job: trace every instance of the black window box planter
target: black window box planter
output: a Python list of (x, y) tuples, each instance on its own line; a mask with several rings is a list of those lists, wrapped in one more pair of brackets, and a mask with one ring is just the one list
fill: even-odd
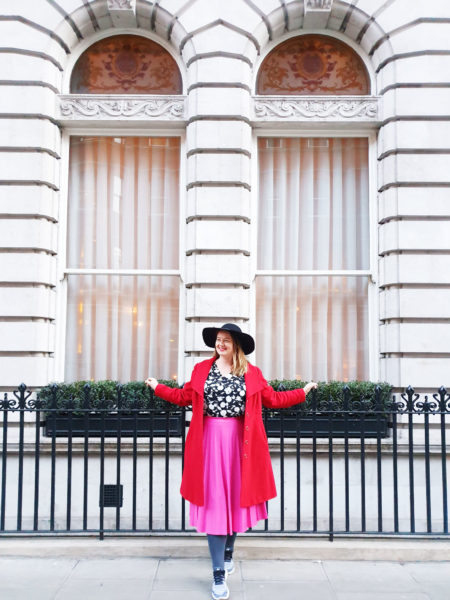
[(103, 432), (104, 437), (117, 437), (119, 433), (119, 419), (120, 421), (120, 437), (163, 437), (167, 435), (171, 437), (182, 437), (183, 421), (183, 414), (177, 413), (167, 415), (153, 415), (138, 413), (137, 415), (127, 414), (108, 414), (103, 417), (97, 414), (90, 414), (86, 424), (86, 416), (47, 415), (45, 423), (45, 435), (51, 437), (68, 437), (70, 429), (71, 437), (85, 437), (86, 433), (91, 437), (101, 437)]
[(380, 437), (384, 438), (388, 436), (388, 416), (364, 415), (363, 417), (355, 415), (342, 416), (319, 414), (314, 416), (302, 415), (297, 416), (290, 414), (282, 417), (278, 415), (267, 415), (264, 419), (267, 437), (281, 437), (281, 421), (283, 420), (284, 437), (295, 437), (320, 438), (332, 436), (334, 438), (375, 438)]

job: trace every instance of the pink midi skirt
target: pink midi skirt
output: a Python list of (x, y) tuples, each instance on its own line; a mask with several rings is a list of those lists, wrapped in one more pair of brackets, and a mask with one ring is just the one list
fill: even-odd
[(240, 506), (241, 474), (241, 461), (243, 438), (243, 418), (236, 417), (228, 418), (221, 418), (204, 416), (203, 446), (204, 462), (204, 496), (205, 502), (203, 507), (190, 503), (190, 525), (194, 527), (200, 532), (218, 535), (232, 534), (234, 532), (244, 532), (255, 525), (259, 520), (267, 518), (266, 502), (244, 508)]

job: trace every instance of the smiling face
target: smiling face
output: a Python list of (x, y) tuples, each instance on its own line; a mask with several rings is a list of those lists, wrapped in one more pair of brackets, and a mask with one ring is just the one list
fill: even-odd
[(224, 330), (220, 330), (217, 334), (215, 346), (215, 349), (219, 357), (221, 357), (228, 361), (232, 361), (233, 357), (234, 349), (234, 344), (233, 339), (230, 333)]

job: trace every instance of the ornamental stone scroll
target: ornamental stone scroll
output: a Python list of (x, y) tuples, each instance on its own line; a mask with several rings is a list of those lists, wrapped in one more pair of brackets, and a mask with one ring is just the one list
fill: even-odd
[(59, 121), (89, 121), (118, 120), (122, 122), (139, 121), (147, 121), (151, 122), (156, 120), (167, 121), (184, 121), (185, 99), (179, 96), (149, 96), (141, 95), (137, 96), (125, 95), (71, 95), (59, 95)]
[(378, 115), (378, 97), (342, 96), (332, 98), (328, 96), (298, 97), (289, 96), (285, 97), (275, 96), (256, 96), (254, 100), (254, 121), (287, 121), (302, 122), (306, 121), (353, 122), (368, 122), (377, 123)]

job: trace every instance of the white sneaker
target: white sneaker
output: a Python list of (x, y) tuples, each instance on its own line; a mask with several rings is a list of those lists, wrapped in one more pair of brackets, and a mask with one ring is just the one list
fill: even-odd
[(212, 600), (227, 600), (229, 597), (229, 591), (228, 587), (226, 583), (225, 570), (219, 569), (214, 569), (213, 573), (212, 596)]
[(225, 575), (227, 577), (233, 573), (234, 573), (235, 569), (235, 567), (234, 562), (232, 558), (229, 559), (224, 561)]
[(231, 550), (225, 549), (224, 562), (225, 573), (226, 577), (231, 574), (235, 572), (235, 567), (234, 562), (232, 556), (233, 552)]

